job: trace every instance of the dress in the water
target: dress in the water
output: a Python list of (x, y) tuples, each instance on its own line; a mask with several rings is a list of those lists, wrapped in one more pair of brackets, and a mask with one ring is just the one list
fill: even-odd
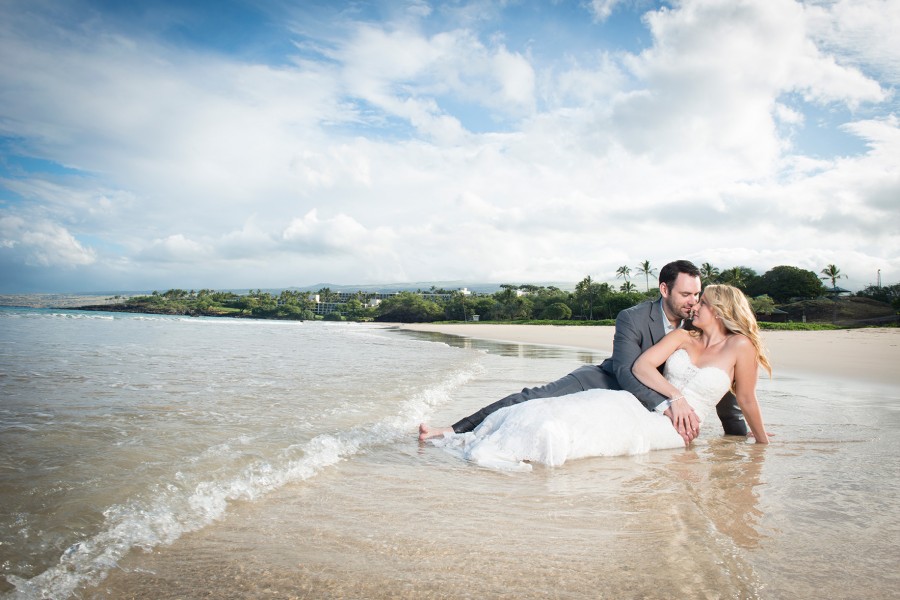
[[(498, 410), (490, 415), (472, 432), (448, 435), (434, 440), (435, 444), (480, 465), (497, 469), (526, 470), (531, 468), (528, 462), (537, 462), (552, 466), (562, 465), (566, 460), (588, 457), (638, 454), (657, 449), (684, 447), (684, 441), (676, 431), (668, 417), (659, 412), (650, 412), (628, 391), (595, 389), (560, 397), (531, 400)], [(702, 423), (730, 387), (730, 379), (724, 371), (716, 367), (699, 368), (692, 363), (686, 350), (681, 349), (673, 353), (666, 362), (664, 373), (666, 379), (678, 388), (692, 407)]]

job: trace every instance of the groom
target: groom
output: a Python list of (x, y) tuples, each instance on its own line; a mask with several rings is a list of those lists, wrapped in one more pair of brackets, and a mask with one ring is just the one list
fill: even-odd
[[(586, 365), (558, 380), (540, 387), (528, 388), (504, 398), (459, 421), (450, 428), (432, 428), (422, 423), (419, 436), (421, 440), (452, 432), (461, 433), (473, 430), (490, 414), (501, 408), (533, 399), (555, 397), (596, 388), (630, 391), (651, 412), (667, 398), (639, 382), (631, 370), (636, 359), (670, 331), (682, 326), (691, 316), (693, 308), (698, 302), (701, 290), (700, 271), (694, 264), (685, 260), (679, 260), (666, 264), (659, 272), (660, 299), (649, 300), (620, 312), (616, 319), (613, 354), (599, 365)], [(717, 405), (717, 412), (727, 435), (747, 435), (747, 429), (744, 419), (733, 394), (729, 391)], [(687, 444), (699, 434), (699, 421), (692, 409), (683, 407), (678, 403), (667, 408), (664, 413), (668, 417)]]

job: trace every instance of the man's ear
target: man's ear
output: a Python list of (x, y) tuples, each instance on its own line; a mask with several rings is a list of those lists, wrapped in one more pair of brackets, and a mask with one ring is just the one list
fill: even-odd
[(659, 290), (661, 294), (664, 298), (667, 298), (669, 294), (668, 292), (668, 288), (667, 284), (664, 282), (659, 284)]

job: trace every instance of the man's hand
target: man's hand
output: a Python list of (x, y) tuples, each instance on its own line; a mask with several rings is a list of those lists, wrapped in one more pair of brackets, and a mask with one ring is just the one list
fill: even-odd
[(686, 445), (690, 444), (699, 434), (699, 420), (696, 414), (690, 405), (682, 397), (674, 402), (666, 410), (664, 414), (670, 418), (677, 432), (681, 435), (684, 440)]

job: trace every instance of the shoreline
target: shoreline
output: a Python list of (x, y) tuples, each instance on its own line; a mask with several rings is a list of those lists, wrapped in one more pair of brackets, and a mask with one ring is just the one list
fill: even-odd
[[(842, 379), (887, 386), (900, 387), (900, 372), (895, 366), (900, 363), (900, 328), (867, 328), (861, 329), (818, 331), (761, 331), (762, 338), (772, 364), (774, 379), (780, 375), (799, 376), (817, 376), (833, 379)], [(492, 341), (567, 347), (608, 353), (612, 353), (614, 326), (574, 327), (547, 325), (486, 324), (399, 324), (401, 330), (439, 333)]]

